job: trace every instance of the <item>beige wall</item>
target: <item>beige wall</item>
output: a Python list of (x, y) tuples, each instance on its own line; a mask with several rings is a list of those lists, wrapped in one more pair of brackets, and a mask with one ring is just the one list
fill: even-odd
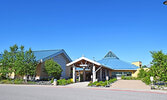
[(138, 66), (138, 67), (142, 67), (142, 62), (140, 61), (136, 61), (138, 62), (132, 62), (132, 64)]
[[(138, 77), (138, 74), (141, 68), (138, 68), (136, 72), (132, 74), (132, 77)], [(142, 68), (145, 70), (149, 70), (149, 68)]]

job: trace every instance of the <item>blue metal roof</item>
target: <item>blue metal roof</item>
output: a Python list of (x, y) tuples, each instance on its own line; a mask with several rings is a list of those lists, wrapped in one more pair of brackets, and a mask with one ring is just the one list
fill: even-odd
[(138, 68), (138, 67), (127, 62), (120, 60), (115, 54), (110, 51), (108, 54), (107, 52), (107, 54), (103, 59), (98, 61), (100, 63), (105, 66), (115, 70), (137, 70)]
[(69, 61), (73, 61), (71, 59), (66, 53), (63, 49), (58, 49), (56, 50), (47, 50), (33, 51), (33, 52), (36, 57), (37, 62), (38, 61), (42, 59), (44, 61), (53, 57), (62, 53), (66, 56)]
[(37, 62), (38, 60), (43, 59), (47, 57), (56, 53), (60, 52), (62, 50), (42, 50), (38, 51), (33, 51), (33, 52), (36, 57)]
[[(34, 55), (35, 56), (37, 61), (40, 61), (42, 58), (42, 61), (44, 61), (58, 55), (62, 53), (66, 56), (70, 63), (72, 60), (71, 59), (63, 49), (58, 49), (56, 50), (43, 50), (37, 51), (33, 51)], [(0, 54), (0, 60), (2, 58), (2, 54)]]

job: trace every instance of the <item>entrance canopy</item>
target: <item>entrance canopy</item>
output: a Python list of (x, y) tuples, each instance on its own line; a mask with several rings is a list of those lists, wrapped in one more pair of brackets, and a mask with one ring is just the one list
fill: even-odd
[[(106, 70), (105, 76), (107, 76), (107, 70), (112, 70), (112, 69), (105, 66), (95, 61), (89, 59), (85, 57), (82, 57), (74, 61), (67, 64), (66, 66), (69, 67), (73, 67), (73, 81), (76, 82), (75, 79), (76, 81), (76, 68), (83, 68), (83, 79), (85, 82), (85, 76), (86, 78), (85, 73), (85, 69), (89, 69), (91, 72), (92, 77), (91, 75), (91, 77), (94, 83), (96, 80), (96, 76), (100, 76), (100, 78), (98, 79), (102, 80), (102, 69), (105, 70)], [(96, 75), (97, 70), (98, 71), (100, 71), (100, 74), (98, 75)]]

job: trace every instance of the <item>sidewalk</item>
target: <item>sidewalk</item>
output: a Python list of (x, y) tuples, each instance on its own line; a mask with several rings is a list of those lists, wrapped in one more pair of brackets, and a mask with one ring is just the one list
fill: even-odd
[(115, 89), (124, 89), (137, 90), (151, 90), (151, 87), (147, 85), (140, 80), (119, 80), (117, 81), (111, 85), (111, 88), (113, 89), (117, 88)]

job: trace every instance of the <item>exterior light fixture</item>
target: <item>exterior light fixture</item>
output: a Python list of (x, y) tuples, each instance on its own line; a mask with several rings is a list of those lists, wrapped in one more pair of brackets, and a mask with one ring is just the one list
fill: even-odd
[(162, 3), (165, 5), (167, 5), (167, 0)]
[(81, 67), (87, 67), (89, 65), (85, 64), (80, 64)]

